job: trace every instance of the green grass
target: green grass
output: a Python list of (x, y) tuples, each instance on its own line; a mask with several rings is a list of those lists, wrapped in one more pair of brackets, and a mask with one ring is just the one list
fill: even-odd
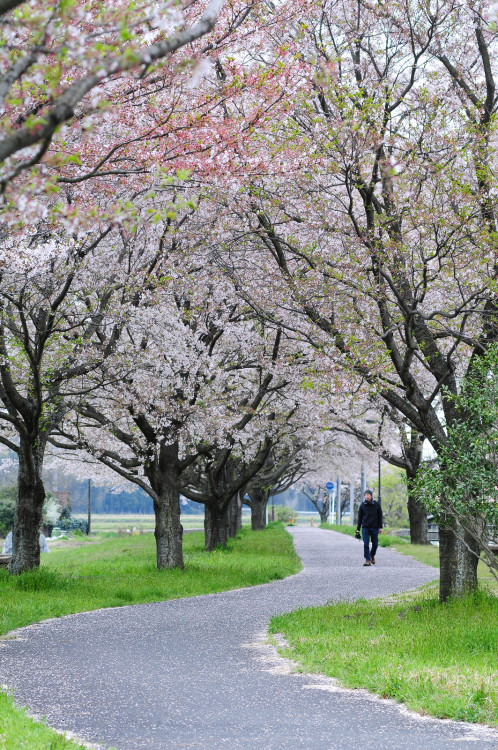
[[(91, 520), (91, 526), (92, 532), (116, 531), (136, 528), (138, 530), (145, 532), (150, 532), (154, 530), (155, 524), (155, 517), (153, 513), (145, 514), (109, 514), (93, 513)], [(204, 515), (181, 514), (181, 522), (185, 529), (202, 529), (204, 524)], [(73, 514), (76, 519), (87, 520), (87, 514), (83, 513), (77, 514)], [(244, 514), (243, 521), (250, 518), (249, 514)]]
[(0, 634), (40, 620), (93, 609), (164, 600), (217, 592), (258, 584), (286, 577), (300, 570), (301, 563), (293, 548), (292, 540), (281, 524), (273, 524), (263, 531), (255, 533), (243, 527), (237, 540), (230, 540), (226, 549), (220, 549), (211, 553), (204, 551), (204, 536), (202, 532), (184, 535), (185, 570), (165, 570), (158, 572), (155, 566), (155, 541), (152, 534), (106, 539), (99, 542), (77, 539), (78, 548), (56, 548), (48, 555), (42, 555), (42, 564), (38, 570), (11, 577), (6, 570), (0, 570)]
[[(439, 548), (433, 545), (414, 545), (396, 536), (390, 536), (383, 533), (379, 538), (379, 546), (384, 547), (390, 547), (401, 553), (412, 557), (420, 562), (439, 569)], [(479, 585), (498, 597), (498, 583), (484, 562), (480, 561), (478, 565), (477, 573)], [(332, 530), (352, 536), (354, 537), (355, 527), (332, 525), (326, 524), (319, 528)]]
[[(202, 532), (189, 534), (184, 537), (185, 570), (166, 570), (158, 572), (155, 567), (155, 540), (151, 534), (94, 540), (82, 537), (75, 540), (73, 546), (56, 548), (48, 555), (42, 555), (42, 564), (38, 570), (11, 577), (6, 570), (0, 569), (0, 633), (4, 634), (16, 628), (49, 618), (101, 608), (165, 600), (223, 591), (278, 580), (301, 570), (301, 562), (294, 550), (292, 540), (281, 524), (275, 523), (258, 533), (244, 527), (236, 540), (230, 540), (227, 548), (208, 553), (204, 549), (204, 536)], [(0, 750), (67, 750), (80, 747), (44, 726), (33, 721), (4, 694), (0, 693)]]
[(431, 591), (387, 600), (361, 601), (298, 610), (293, 613), (272, 618), (270, 633), (283, 633), (291, 647), (281, 653), (297, 661), (304, 672), (319, 672), (338, 679), (345, 687), (364, 688), (383, 697), (392, 698), (421, 713), (442, 718), (498, 725), (498, 683), (496, 671), (498, 660), (498, 598), (488, 593), (479, 592), (475, 595), (440, 605)]
[[(402, 546), (408, 544), (405, 540), (397, 536), (383, 533), (379, 535), (379, 547), (391, 547), (395, 545)], [(356, 529), (356, 526), (329, 524), (329, 523), (320, 525), (321, 529), (337, 531), (338, 532), (354, 537)]]
[[(478, 565), (479, 584), (484, 588), (473, 596), (440, 605), (433, 590), (399, 595), (382, 600), (340, 603), (324, 607), (306, 609), (271, 619), (270, 632), (284, 634), (292, 649), (282, 652), (299, 663), (301, 669), (310, 672), (320, 672), (337, 679), (346, 687), (367, 689), (384, 697), (390, 697), (421, 713), (443, 718), (498, 725), (498, 699), (496, 666), (498, 662), (498, 603), (496, 583), (483, 562)], [(413, 545), (395, 536), (383, 534), (379, 538), (380, 546), (388, 546), (435, 568), (439, 567), (439, 549), (432, 545)], [(356, 527), (327, 525), (320, 527), (353, 536)]]
[(11, 697), (0, 691), (0, 750), (84, 750), (83, 746), (68, 739), (64, 736), (55, 732), (48, 727), (31, 719), (23, 710), (15, 706)]

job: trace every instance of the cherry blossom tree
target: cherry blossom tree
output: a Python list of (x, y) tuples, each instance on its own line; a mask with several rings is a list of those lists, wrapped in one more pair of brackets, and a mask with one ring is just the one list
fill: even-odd
[[(300, 67), (282, 95), (282, 106), (271, 123), (257, 132), (257, 146), (267, 154), (268, 172), (248, 175), (246, 192), (224, 227), (232, 223), (231, 240), (219, 244), (220, 263), (243, 286), (248, 267), (259, 267), (258, 283), (245, 284), (247, 297), (261, 316), (299, 334), (363, 382), (439, 452), (447, 440), (446, 429), (458, 419), (449, 394), (457, 394), (461, 378), (496, 337), (495, 307), (494, 142), (494, 30), (471, 4), (464, 3), (457, 9), (443, 2), (432, 16), (420, 3), (393, 7), (329, 2), (301, 9), (301, 22), (283, 28), (264, 64), (273, 65), (285, 39), (289, 56), (299, 55)], [(441, 600), (475, 586), (478, 549), (456, 519), (449, 518), (440, 539)], [(219, 204), (229, 208), (226, 187)]]
[(39, 528), (45, 495), (42, 479), (43, 462), (47, 441), (64, 414), (66, 396), (95, 387), (97, 380), (93, 377), (102, 359), (112, 355), (112, 335), (107, 334), (108, 346), (102, 346), (97, 333), (116, 323), (116, 292), (121, 283), (116, 277), (107, 280), (103, 287), (95, 284), (94, 273), (104, 280), (103, 257), (98, 254), (99, 245), (106, 239), (113, 250), (107, 255), (106, 262), (118, 262), (119, 254), (111, 239), (113, 227), (103, 227), (80, 240), (34, 237), (30, 248), (21, 248), (14, 242), (8, 255), (8, 261), (1, 270), (0, 297), (0, 442), (16, 454), (19, 462), (18, 493), (13, 533), (13, 554), (9, 569), (15, 573), (37, 566), (39, 562)]
[[(173, 3), (148, 3), (138, 6), (125, 0), (104, 8), (60, 2), (48, 8), (44, 3), (7, 0), (0, 9), (2, 17), (2, 76), (0, 82), (0, 93), (3, 110), (3, 131), (0, 140), (0, 161), (4, 166), (2, 178), (4, 192), (7, 183), (35, 165), (44, 157), (58, 128), (66, 122), (80, 119), (90, 112), (98, 112), (97, 102), (110, 90), (111, 96), (125, 76), (140, 74), (142, 79), (159, 74), (155, 63), (163, 61), (171, 67), (171, 55), (200, 38), (213, 29), (223, 4), (222, 0), (212, 0), (198, 16), (193, 2), (181, 9)], [(89, 95), (96, 88), (97, 96), (92, 99)]]
[(353, 409), (343, 410), (342, 414), (335, 414), (334, 429), (353, 436), (363, 445), (391, 465), (403, 469), (405, 473), (408, 499), (407, 505), (410, 527), (411, 542), (415, 544), (428, 544), (427, 527), (427, 510), (419, 493), (414, 492), (414, 483), (422, 463), (424, 438), (417, 430), (408, 424), (406, 418), (397, 411), (383, 402), (370, 396), (360, 403), (356, 401)]

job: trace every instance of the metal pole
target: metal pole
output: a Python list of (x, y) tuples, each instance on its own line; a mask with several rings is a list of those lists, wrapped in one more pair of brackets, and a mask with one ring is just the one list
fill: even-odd
[(91, 479), (88, 479), (88, 512), (87, 531), (87, 535), (90, 535), (91, 527)]
[(265, 507), (265, 526), (269, 525), (268, 524), (268, 501)]
[(336, 502), (336, 524), (341, 526), (341, 480), (339, 475), (337, 478)]
[(332, 525), (333, 520), (332, 509), (332, 491), (328, 491), (328, 500), (329, 504), (328, 515), (328, 523)]
[(352, 481), (350, 484), (350, 500), (349, 504), (350, 516), (350, 525), (354, 525), (354, 484)]
[(366, 488), (366, 487), (365, 467), (363, 463), (362, 465), (361, 472), (361, 494), (360, 503), (363, 499)]
[(381, 504), (381, 459), (379, 456), (378, 463), (378, 503)]

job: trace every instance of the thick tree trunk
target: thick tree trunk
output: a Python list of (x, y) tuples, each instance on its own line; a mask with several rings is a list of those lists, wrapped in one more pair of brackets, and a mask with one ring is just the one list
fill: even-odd
[(229, 504), (221, 511), (216, 500), (205, 504), (205, 518), (204, 522), (205, 536), (205, 549), (212, 552), (218, 545), (226, 546), (228, 540), (229, 526)]
[(17, 574), (38, 567), (40, 563), (40, 556), (39, 537), (42, 520), (42, 511), (45, 498), (45, 492), (41, 476), (43, 464), (44, 444), (40, 439), (25, 440), (21, 439), (18, 456), (19, 461), (18, 480), (18, 495), (15, 511), (12, 541), (12, 556), (9, 566), (9, 573)]
[(180, 521), (180, 504), (178, 486), (174, 487), (165, 482), (153, 503), (155, 516), (156, 561), (158, 570), (169, 568), (184, 567), (182, 544), (183, 528)]
[(156, 562), (158, 570), (178, 567), (184, 569), (182, 544), (183, 530), (180, 519), (180, 473), (178, 461), (178, 447), (174, 444), (160, 447), (159, 460), (152, 463), (148, 468), (147, 473), (152, 486), (156, 493), (153, 503), (155, 516)]
[(238, 496), (238, 509), (236, 522), (237, 526), (237, 531), (240, 531), (242, 528), (242, 517), (243, 499), (245, 492), (243, 491), (239, 491)]
[(255, 503), (254, 500), (251, 509), (251, 527), (253, 531), (257, 531), (262, 530), (266, 527), (266, 503)]
[(440, 601), (445, 603), (450, 597), (459, 596), (477, 589), (477, 569), (479, 549), (475, 541), (465, 532), (456, 520), (439, 527), (440, 592)]
[(321, 524), (326, 524), (328, 521), (328, 509), (324, 509), (326, 510), (319, 510)]
[(236, 538), (238, 530), (241, 528), (241, 516), (242, 506), (241, 502), (239, 498), (239, 493), (236, 493), (232, 498), (230, 502), (228, 511), (229, 515), (229, 529), (228, 534), (230, 538)]
[(406, 472), (407, 477), (408, 501), (407, 505), (409, 518), (410, 532), (410, 539), (412, 544), (417, 544), (424, 545), (429, 544), (428, 535), (427, 511), (424, 507), (414, 496), (412, 487), (412, 483), (415, 477)]
[(269, 492), (267, 491), (257, 489), (253, 489), (250, 494), (251, 500), (251, 526), (253, 531), (263, 530), (266, 526), (266, 509), (269, 498)]

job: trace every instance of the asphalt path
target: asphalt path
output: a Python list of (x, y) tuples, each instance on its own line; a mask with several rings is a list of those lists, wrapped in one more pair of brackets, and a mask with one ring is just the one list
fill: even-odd
[(267, 622), (273, 614), (339, 599), (369, 598), (407, 590), (434, 579), (436, 571), (391, 550), (379, 548), (376, 567), (362, 568), (362, 546), (349, 536), (299, 526), (290, 530), (304, 567), (300, 574), (268, 584), (214, 595), (102, 610), (50, 620), (15, 631), (17, 637), (0, 641), (0, 683), (13, 689), (17, 701), (58, 729), (68, 731), (85, 740), (121, 750), (209, 749), (252, 750), (403, 750), (498, 749), (498, 733), (467, 724), (429, 719), (412, 714), (390, 701), (378, 699), (361, 690), (353, 691), (339, 689), (327, 678), (294, 673), (265, 641)]

